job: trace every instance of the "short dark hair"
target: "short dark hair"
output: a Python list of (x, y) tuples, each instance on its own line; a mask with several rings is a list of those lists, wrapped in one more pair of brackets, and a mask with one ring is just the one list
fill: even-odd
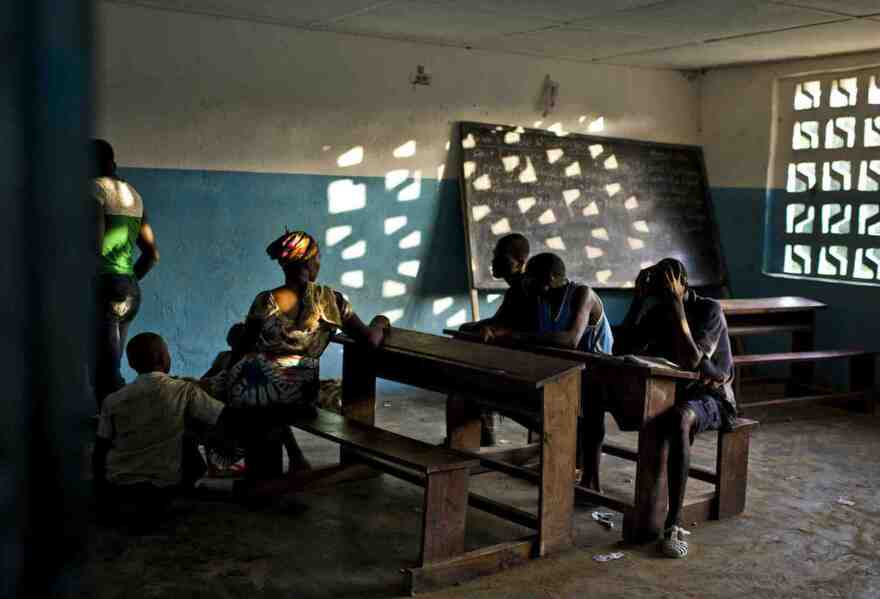
[(137, 335), (129, 341), (126, 350), (126, 354), (130, 365), (137, 373), (142, 374), (156, 371), (165, 365), (165, 357), (167, 354), (167, 346), (164, 340), (160, 335), (150, 332), (145, 332)]
[(115, 160), (115, 154), (112, 145), (104, 139), (94, 139), (91, 141), (93, 157), (96, 163), (101, 165), (111, 163)]
[(498, 239), (495, 247), (503, 252), (508, 253), (517, 260), (524, 262), (529, 259), (530, 249), (530, 244), (526, 237), (518, 233), (511, 233)]
[(528, 262), (526, 269), (527, 272), (535, 273), (537, 271), (550, 274), (556, 277), (565, 277), (566, 271), (564, 261), (557, 255), (553, 253), (541, 253), (532, 257)]
[(680, 261), (674, 258), (668, 257), (659, 261), (654, 267), (660, 271), (670, 272), (675, 276), (687, 287), (688, 285), (688, 274), (685, 265)]

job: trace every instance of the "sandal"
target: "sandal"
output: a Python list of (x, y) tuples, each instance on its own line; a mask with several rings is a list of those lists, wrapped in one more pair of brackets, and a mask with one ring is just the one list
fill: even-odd
[(684, 538), (692, 533), (677, 525), (674, 525), (664, 530), (663, 537), (660, 543), (660, 549), (664, 556), (674, 559), (681, 559), (687, 557), (689, 549), (688, 543)]

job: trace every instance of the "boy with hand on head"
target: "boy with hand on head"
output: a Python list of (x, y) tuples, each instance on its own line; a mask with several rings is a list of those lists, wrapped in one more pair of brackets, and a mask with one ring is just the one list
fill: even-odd
[[(615, 351), (620, 354), (640, 354), (663, 357), (673, 362), (683, 369), (698, 372), (701, 379), (677, 388), (675, 407), (664, 415), (664, 442), (669, 448), (667, 465), (669, 498), (669, 507), (660, 547), (665, 556), (683, 559), (688, 553), (688, 544), (684, 538), (689, 533), (679, 526), (690, 464), (690, 447), (696, 433), (730, 427), (736, 422), (736, 407), (732, 387), (734, 369), (726, 321), (719, 302), (698, 295), (689, 287), (686, 269), (680, 261), (668, 257), (639, 273), (635, 286), (635, 297), (621, 326)], [(587, 405), (594, 413), (584, 419), (595, 424), (590, 441), (599, 456), (604, 429), (601, 407)]]
[(169, 376), (171, 361), (167, 346), (162, 337), (154, 333), (143, 333), (134, 337), (128, 344), (126, 351), (130, 365), (139, 375), (133, 382), (107, 397), (102, 406), (93, 458), (93, 471), (99, 506), (112, 510), (125, 503), (135, 503), (135, 517), (157, 516), (176, 494), (193, 487), (206, 471), (206, 466), (198, 450), (198, 443), (193, 433), (204, 432), (222, 442), (224, 405), (211, 397), (194, 382)]

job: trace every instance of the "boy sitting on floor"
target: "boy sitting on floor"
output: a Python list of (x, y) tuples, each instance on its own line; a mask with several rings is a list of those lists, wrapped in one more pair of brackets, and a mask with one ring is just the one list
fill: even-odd
[[(698, 372), (701, 380), (677, 387), (676, 406), (665, 415), (665, 441), (669, 448), (667, 466), (668, 477), (669, 507), (661, 542), (661, 550), (667, 557), (682, 558), (688, 554), (688, 543), (683, 539), (689, 533), (679, 526), (689, 469), (690, 450), (695, 434), (708, 430), (731, 427), (736, 421), (736, 410), (732, 387), (734, 369), (726, 321), (719, 302), (698, 295), (689, 288), (686, 269), (678, 260), (667, 258), (653, 266), (641, 271), (636, 281), (634, 299), (619, 332), (615, 354), (640, 354), (663, 357), (685, 369)], [(603, 406), (587, 402), (585, 421), (591, 425), (588, 444), (595, 453), (595, 472), (589, 472), (594, 488), (598, 489), (598, 465), (604, 431)]]
[(105, 514), (126, 506), (135, 508), (133, 515), (142, 521), (130, 524), (149, 524), (152, 517), (158, 516), (174, 496), (192, 487), (205, 474), (206, 466), (199, 452), (195, 432), (208, 432), (219, 440), (223, 440), (222, 427), (224, 405), (207, 394), (194, 382), (169, 376), (171, 361), (167, 346), (162, 337), (153, 333), (141, 333), (128, 343), (126, 352), (130, 365), (139, 375), (133, 382), (107, 397), (102, 405), (93, 457), (93, 472), (100, 509)]
[[(469, 323), (462, 324), (459, 329), (464, 332), (478, 332), (482, 326), (491, 325), (505, 320), (505, 314), (515, 309), (515, 305), (522, 300), (525, 293), (523, 286), (523, 280), (526, 263), (529, 257), (530, 247), (528, 240), (522, 235), (518, 233), (511, 233), (498, 239), (494, 249), (491, 265), (492, 276), (497, 279), (503, 279), (509, 287), (500, 306), (495, 315), (487, 319)], [(481, 432), (481, 446), (496, 446), (496, 414), (492, 412), (484, 412), (481, 416), (482, 425)]]

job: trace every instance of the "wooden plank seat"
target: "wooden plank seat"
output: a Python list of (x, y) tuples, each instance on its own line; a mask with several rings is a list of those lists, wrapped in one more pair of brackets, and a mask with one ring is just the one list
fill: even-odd
[[(683, 522), (694, 522), (721, 519), (738, 515), (745, 510), (751, 431), (760, 424), (755, 420), (739, 418), (731, 431), (718, 431), (715, 470), (692, 465), (689, 471), (689, 477), (714, 485), (714, 492), (686, 500), (683, 510)], [(605, 443), (603, 447), (603, 453), (627, 460), (638, 461), (638, 451), (617, 444)], [(586, 489), (577, 488), (587, 499), (592, 492)]]
[[(356, 456), (361, 456), (373, 467), (425, 487), (420, 560), (421, 565), (448, 559), (464, 553), (465, 523), (469, 496), (468, 483), (470, 469), (478, 465), (478, 460), (445, 448), (432, 445), (351, 419), (320, 408), (316, 417), (297, 418), (290, 425), (338, 444)], [(403, 471), (390, 465), (402, 466)]]
[[(820, 351), (799, 351), (775, 353), (740, 355), (734, 356), (736, 395), (741, 413), (748, 414), (783, 406), (790, 403), (796, 403), (800, 405), (811, 404), (841, 403), (845, 401), (873, 414), (875, 410), (875, 390), (876, 352), (850, 349)], [(811, 367), (817, 363), (831, 360), (847, 360), (849, 364), (849, 390), (842, 392), (827, 391), (817, 394), (809, 390), (814, 389), (808, 380), (802, 383), (795, 378), (787, 387), (786, 397), (780, 399), (749, 401), (741, 376), (743, 369), (756, 366), (796, 364), (807, 364)], [(796, 392), (803, 389), (807, 389), (807, 394)]]

